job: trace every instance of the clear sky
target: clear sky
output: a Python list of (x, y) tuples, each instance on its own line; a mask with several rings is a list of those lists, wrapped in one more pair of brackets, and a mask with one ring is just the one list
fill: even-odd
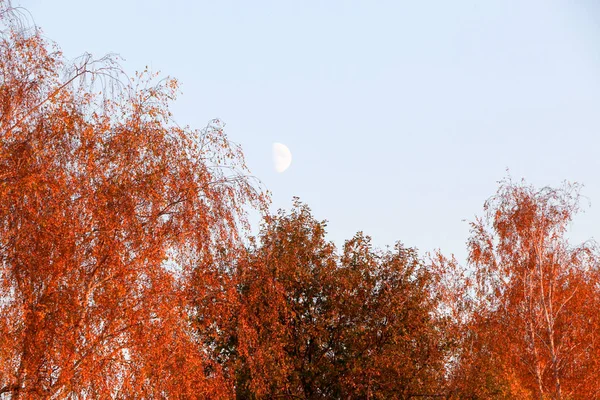
[[(148, 67), (181, 80), (183, 93), (173, 108), (178, 122), (200, 128), (217, 116), (226, 122), (229, 137), (243, 146), (250, 168), (273, 193), (273, 209), (290, 207), (293, 195), (309, 204), (317, 218), (329, 220), (329, 237), (339, 245), (360, 229), (371, 235), (379, 246), (401, 241), (424, 252), (437, 248), (464, 259), (469, 220), (481, 213), (484, 200), (495, 192), (498, 180), (506, 176), (507, 167), (515, 180), (523, 177), (537, 186), (556, 185), (565, 180), (581, 182), (592, 206), (573, 225), (572, 236), (578, 240), (600, 235), (600, 7), (595, 0), (567, 1), (535, 0), (503, 1), (388, 1), (278, 0), (270, 1), (12, 0), (28, 9), (48, 37), (56, 41), (70, 59), (86, 51), (98, 56), (115, 51), (127, 60), (122, 64), (129, 73)], [(295, 158), (287, 172), (276, 174), (271, 159), (272, 142), (285, 143)]]

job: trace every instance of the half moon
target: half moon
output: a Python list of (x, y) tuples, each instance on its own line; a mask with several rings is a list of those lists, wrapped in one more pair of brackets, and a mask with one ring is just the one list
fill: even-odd
[(273, 143), (272, 147), (273, 161), (275, 170), (279, 173), (284, 172), (290, 165), (292, 161), (292, 155), (288, 147), (283, 144), (279, 143)]

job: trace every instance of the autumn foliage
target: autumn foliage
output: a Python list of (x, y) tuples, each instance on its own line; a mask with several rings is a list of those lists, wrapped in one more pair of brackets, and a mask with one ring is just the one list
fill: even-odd
[[(189, 314), (193, 306), (186, 295), (193, 270), (208, 263), (221, 263), (239, 248), (239, 228), (245, 221), (244, 206), (261, 206), (263, 199), (246, 175), (241, 152), (227, 141), (219, 121), (212, 121), (205, 129), (197, 131), (181, 128), (171, 122), (167, 104), (176, 91), (176, 82), (170, 79), (153, 86), (145, 72), (130, 82), (109, 59), (94, 64), (85, 56), (63, 76), (64, 67), (60, 53), (47, 44), (38, 32), (19, 29), (13, 10), (2, 8), (2, 21), (5, 25), (0, 46), (0, 102), (2, 109), (0, 124), (0, 238), (1, 260), (0, 391), (14, 398), (118, 397), (127, 398), (225, 396), (228, 386), (218, 366), (211, 360), (196, 333)], [(105, 90), (115, 90), (108, 98)]]
[[(200, 131), (176, 125), (168, 109), (178, 90), (175, 79), (158, 80), (148, 70), (128, 78), (111, 56), (96, 60), (87, 55), (67, 64), (56, 46), (48, 41), (4, 0), (0, 0), (0, 343), (0, 399), (200, 398), (281, 399), (600, 399), (600, 315), (599, 258), (594, 242), (571, 245), (565, 234), (579, 206), (579, 185), (537, 189), (522, 182), (502, 181), (497, 193), (485, 203), (483, 217), (472, 222), (468, 263), (464, 266), (442, 255), (424, 256), (399, 242), (384, 250), (374, 247), (369, 236), (359, 232), (338, 249), (326, 238), (326, 223), (315, 219), (306, 205), (295, 199), (291, 212), (268, 213), (268, 195), (246, 169), (242, 151), (227, 139), (221, 122), (215, 119)], [(254, 208), (265, 216), (258, 237), (249, 237), (247, 213)]]
[(470, 252), (469, 260), (476, 283), (472, 287), (472, 311), (464, 328), (458, 366), (453, 372), (455, 385), (461, 397), (492, 398), (592, 399), (600, 397), (600, 383), (591, 378), (597, 375), (599, 357), (597, 340), (599, 322), (598, 311), (598, 256), (594, 242), (571, 245), (566, 238), (567, 228), (579, 206), (579, 186), (568, 185), (559, 189), (545, 188), (540, 190), (508, 180), (502, 182), (497, 194), (485, 203), (486, 216), (472, 223), (472, 235), (468, 243)]

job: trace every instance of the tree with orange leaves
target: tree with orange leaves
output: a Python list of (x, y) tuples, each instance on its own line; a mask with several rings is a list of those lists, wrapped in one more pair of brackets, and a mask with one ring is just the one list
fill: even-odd
[(540, 399), (597, 398), (600, 393), (600, 386), (597, 381), (589, 379), (598, 368), (599, 354), (598, 337), (598, 257), (592, 242), (571, 246), (566, 238), (567, 228), (578, 209), (579, 189), (578, 185), (567, 185), (559, 189), (545, 188), (540, 190), (507, 180), (502, 182), (497, 194), (485, 203), (486, 217), (472, 223), (472, 234), (469, 244), (470, 253), (469, 262), (475, 268), (474, 311), (465, 331), (463, 350), (455, 377), (456, 390), (460, 398), (536, 398)]
[(267, 217), (256, 246), (239, 262), (237, 275), (240, 300), (240, 306), (236, 329), (237, 375), (238, 395), (242, 398), (251, 397), (317, 398), (331, 395), (336, 385), (328, 380), (335, 371), (328, 355), (329, 350), (327, 324), (335, 318), (332, 292), (335, 285), (333, 278), (336, 262), (335, 246), (325, 239), (325, 223), (317, 221), (313, 218), (308, 207), (296, 200), (294, 209), (288, 216), (281, 210), (278, 215)]
[(28, 28), (9, 2), (1, 0), (0, 9), (0, 316), (0, 393), (13, 398), (84, 398), (228, 397), (232, 390), (190, 324), (189, 276), (204, 264), (221, 262), (239, 247), (239, 224), (245, 224), (245, 206), (263, 207), (265, 199), (246, 172), (241, 151), (227, 140), (219, 120), (200, 130), (181, 128), (172, 122), (168, 106), (177, 91), (177, 82), (169, 79), (154, 85), (148, 72), (129, 80), (110, 57), (94, 63), (88, 55), (72, 66), (66, 65), (56, 47), (44, 40), (37, 28)]
[(418, 257), (416, 251), (398, 244), (393, 250), (380, 251), (372, 247), (370, 238), (360, 233), (346, 243), (342, 257), (338, 256), (333, 245), (325, 239), (325, 223), (316, 221), (307, 206), (296, 200), (292, 211), (267, 218), (257, 244), (238, 264), (239, 311), (234, 317), (233, 331), (221, 344), (233, 358), (237, 376), (236, 387), (239, 398), (361, 398), (380, 399), (443, 395), (445, 362), (449, 352), (443, 332), (444, 322), (437, 314), (438, 298), (434, 292), (435, 275)]
[(402, 399), (443, 397), (446, 393), (444, 382), (446, 364), (451, 353), (451, 344), (445, 332), (448, 321), (439, 311), (442, 300), (438, 291), (438, 272), (420, 258), (416, 250), (398, 243), (392, 248), (381, 250), (374, 248), (369, 237), (359, 233), (345, 243), (337, 273), (336, 288), (336, 310), (339, 316), (337, 331), (339, 344), (338, 361), (343, 361), (346, 365), (342, 376), (343, 398), (356, 396), (373, 399), (398, 398)]

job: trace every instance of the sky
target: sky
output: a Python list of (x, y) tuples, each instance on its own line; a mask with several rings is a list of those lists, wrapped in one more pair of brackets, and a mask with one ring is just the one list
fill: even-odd
[[(13, 4), (26, 7), (47, 37), (57, 42), (69, 59), (87, 51), (99, 57), (107, 53), (118, 53), (128, 74), (148, 67), (180, 81), (183, 93), (172, 108), (178, 124), (201, 128), (214, 117), (224, 120), (229, 138), (243, 147), (250, 169), (272, 193), (272, 209), (289, 208), (295, 195), (310, 206), (316, 218), (328, 220), (328, 237), (338, 245), (362, 230), (380, 247), (400, 241), (425, 253), (437, 249), (465, 260), (470, 221), (482, 213), (483, 202), (497, 191), (498, 181), (510, 174), (515, 181), (524, 178), (535, 186), (558, 185), (565, 180), (584, 184), (585, 213), (576, 218), (569, 234), (574, 242), (600, 236), (600, 5), (593, 0), (445, 1), (338, 1), (296, 0), (261, 1), (105, 0), (98, 2), (75, 0), (13, 0)], [(270, 151), (275, 141), (290, 148), (294, 161), (284, 173), (275, 172)]]

